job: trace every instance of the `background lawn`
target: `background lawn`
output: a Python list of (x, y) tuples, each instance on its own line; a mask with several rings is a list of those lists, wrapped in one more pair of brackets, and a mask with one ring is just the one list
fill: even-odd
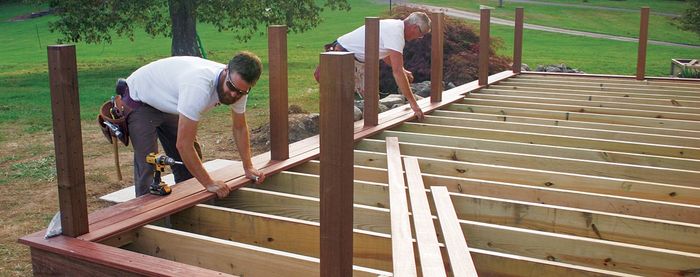
[[(576, 30), (638, 38), (640, 19), (639, 7), (651, 5), (651, 9), (656, 11), (656, 7), (662, 7), (659, 11), (680, 13), (687, 7), (687, 3), (683, 1), (666, 0), (648, 1), (616, 1), (604, 0), (584, 2), (580, 1), (555, 1), (564, 3), (593, 5), (598, 6), (612, 6), (637, 10), (636, 12), (614, 11), (581, 8), (575, 7), (550, 6), (533, 3), (510, 3), (506, 0), (503, 8), (497, 8), (490, 13), (492, 17), (514, 20), (516, 7), (524, 7), (525, 23)], [(649, 39), (654, 40), (696, 45), (700, 45), (700, 36), (694, 33), (680, 30), (672, 24), (671, 17), (651, 14), (649, 28)], [(498, 0), (422, 0), (417, 2), (434, 5), (451, 7), (474, 12), (478, 12), (481, 4), (493, 7), (498, 7)]]

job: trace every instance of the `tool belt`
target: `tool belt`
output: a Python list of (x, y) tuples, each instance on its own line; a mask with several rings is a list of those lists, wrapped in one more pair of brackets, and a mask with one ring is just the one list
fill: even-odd
[[(324, 51), (329, 52), (350, 52), (344, 48), (339, 44), (337, 40), (331, 43), (327, 44), (324, 45)], [(320, 76), (320, 65), (318, 65), (315, 70), (314, 74), (314, 78), (315, 78), (317, 82), (319, 82)], [(359, 62), (359, 59), (358, 61), (356, 57), (355, 60)]]
[(112, 142), (114, 136), (126, 146), (129, 144), (129, 138), (127, 122), (128, 115), (134, 110), (140, 107), (143, 103), (133, 100), (130, 96), (128, 86), (125, 79), (118, 79), (116, 86), (116, 95), (112, 96), (111, 100), (105, 102), (100, 108), (99, 113), (97, 116), (97, 122), (106, 138), (111, 144)]

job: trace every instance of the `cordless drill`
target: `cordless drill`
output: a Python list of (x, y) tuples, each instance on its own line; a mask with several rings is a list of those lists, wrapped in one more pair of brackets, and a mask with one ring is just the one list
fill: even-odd
[(152, 152), (146, 156), (146, 162), (154, 166), (154, 173), (153, 180), (149, 188), (149, 192), (152, 194), (163, 196), (171, 193), (171, 188), (161, 180), (161, 173), (164, 172), (166, 166), (172, 166), (176, 164), (182, 165), (183, 163), (175, 160), (165, 155)]

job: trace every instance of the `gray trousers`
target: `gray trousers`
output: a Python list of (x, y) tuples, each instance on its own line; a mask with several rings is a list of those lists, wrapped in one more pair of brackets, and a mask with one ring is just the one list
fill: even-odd
[[(152, 152), (158, 152), (158, 148), (157, 139), (160, 140), (166, 155), (178, 161), (182, 160), (176, 147), (178, 124), (179, 116), (162, 112), (148, 105), (145, 104), (129, 113), (128, 122), (129, 135), (134, 153), (134, 186), (137, 197), (149, 193), (149, 187), (153, 180), (153, 166), (147, 163), (145, 159), (148, 154)], [(184, 165), (175, 165), (171, 167), (176, 183), (184, 181), (193, 177)]]

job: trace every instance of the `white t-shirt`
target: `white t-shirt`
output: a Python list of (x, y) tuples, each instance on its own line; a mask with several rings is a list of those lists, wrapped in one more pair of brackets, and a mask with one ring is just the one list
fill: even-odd
[[(226, 65), (197, 57), (185, 56), (175, 56), (154, 61), (140, 68), (131, 74), (127, 79), (130, 95), (134, 100), (143, 102), (165, 113), (181, 114), (194, 121), (199, 121), (202, 114), (212, 108), (219, 103), (218, 94), (216, 90), (219, 75)], [(233, 111), (240, 114), (245, 112), (247, 94), (230, 106)]]
[[(404, 24), (402, 20), (394, 19), (386, 19), (384, 20), (380, 20), (379, 49), (379, 58), (382, 59), (386, 57), (390, 54), (389, 50), (393, 50), (402, 53), (405, 45), (404, 30)], [(364, 25), (342, 36), (337, 39), (338, 43), (349, 52), (353, 52), (355, 56), (359, 61), (364, 62), (365, 58), (365, 27)]]

